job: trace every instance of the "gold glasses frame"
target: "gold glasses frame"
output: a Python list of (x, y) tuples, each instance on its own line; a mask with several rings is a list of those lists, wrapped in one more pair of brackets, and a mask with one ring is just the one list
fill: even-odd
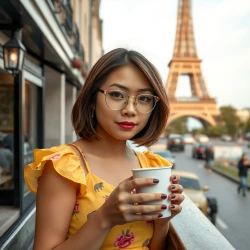
[[(105, 101), (107, 106), (112, 110), (122, 110), (128, 103), (129, 98), (132, 97), (135, 99), (134, 104), (135, 109), (140, 113), (145, 114), (152, 112), (156, 106), (157, 102), (161, 99), (159, 97), (154, 95), (148, 94), (142, 94), (135, 96), (131, 96), (127, 95), (127, 93), (123, 91), (119, 90), (106, 90), (98, 89), (98, 92), (103, 93), (105, 96)], [(112, 108), (108, 105), (106, 97), (109, 92), (111, 92), (112, 91), (116, 91), (121, 92), (126, 94), (128, 98), (127, 99), (127, 100), (122, 107), (118, 109), (114, 109)], [(150, 111), (146, 112), (142, 112), (137, 109), (137, 102), (139, 97), (141, 96), (145, 96), (145, 95), (153, 97), (155, 100), (153, 108)]]

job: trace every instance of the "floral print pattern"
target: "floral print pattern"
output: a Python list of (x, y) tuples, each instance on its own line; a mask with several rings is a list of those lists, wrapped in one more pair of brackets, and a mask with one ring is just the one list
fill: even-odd
[(36, 177), (36, 184), (38, 185), (40, 180), (40, 176), (38, 177)]
[(75, 215), (77, 220), (78, 220), (77, 215), (79, 212), (79, 203), (80, 202), (76, 201), (74, 206), (73, 213), (71, 214)]
[(108, 200), (109, 196), (107, 195), (101, 197), (105, 198), (104, 199), (104, 203), (105, 202)]
[(117, 237), (115, 243), (114, 241), (114, 246), (120, 248), (118, 249), (126, 248), (134, 241), (135, 237), (133, 232), (131, 232), (131, 230), (132, 224), (129, 230), (128, 228), (126, 232), (123, 231), (125, 230), (122, 230), (122, 234), (119, 234)]
[(60, 154), (56, 154), (49, 159), (53, 160), (56, 160), (60, 158)]
[(146, 239), (142, 245), (142, 247), (148, 246), (150, 242), (150, 241), (149, 237), (148, 239)]
[(146, 226), (153, 226), (153, 221), (152, 220), (150, 221), (146, 221)]

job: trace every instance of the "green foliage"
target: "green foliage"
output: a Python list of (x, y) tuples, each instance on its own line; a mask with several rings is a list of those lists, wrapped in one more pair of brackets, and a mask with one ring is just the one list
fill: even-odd
[[(212, 127), (212, 126), (207, 127), (205, 128), (193, 129), (192, 132), (194, 134), (205, 134), (211, 137), (219, 137), (224, 134), (229, 134), (234, 137), (238, 132), (238, 136), (241, 130), (243, 133), (250, 132), (250, 117), (246, 122), (242, 122), (236, 113), (236, 109), (232, 106), (228, 105), (230, 106), (224, 106), (220, 107), (221, 116), (216, 117), (217, 126)], [(166, 135), (170, 133), (182, 133), (180, 134), (188, 133), (187, 121), (187, 117), (182, 117), (180, 118), (175, 120), (166, 128), (165, 133)]]
[(167, 134), (172, 133), (178, 133), (183, 134), (188, 132), (187, 123), (187, 117), (182, 117), (180, 118), (179, 118), (171, 122), (169, 126), (166, 128), (166, 132)]
[(235, 135), (237, 127), (238, 127), (240, 123), (240, 119), (239, 118), (236, 114), (236, 109), (231, 106), (222, 106), (221, 108), (220, 106), (221, 116), (221, 121), (225, 122), (224, 123), (225, 128), (227, 129), (227, 133), (231, 135)]
[(250, 118), (249, 118), (244, 125), (244, 133), (250, 132)]

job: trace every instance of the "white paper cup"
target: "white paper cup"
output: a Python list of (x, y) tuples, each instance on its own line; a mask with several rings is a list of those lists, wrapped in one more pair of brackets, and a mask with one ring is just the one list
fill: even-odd
[[(155, 193), (166, 194), (167, 196), (171, 193), (170, 192), (168, 188), (171, 183), (170, 179), (171, 173), (171, 167), (173, 166), (163, 166), (165, 167), (144, 168), (136, 169), (132, 169), (133, 177), (134, 178), (151, 178), (158, 179), (159, 183), (153, 185), (142, 187), (138, 189), (136, 189), (136, 193)], [(171, 201), (166, 198), (166, 199), (159, 201), (146, 202), (143, 204), (152, 205), (159, 204), (168, 206), (166, 210), (162, 210), (161, 213), (164, 215), (160, 218), (165, 218), (171, 216), (171, 211), (169, 207), (171, 205)]]

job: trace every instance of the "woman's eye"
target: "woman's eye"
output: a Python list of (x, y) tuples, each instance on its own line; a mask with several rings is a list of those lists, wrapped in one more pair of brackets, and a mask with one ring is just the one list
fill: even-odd
[(146, 96), (148, 95), (144, 96), (140, 96), (139, 99), (140, 102), (151, 102), (152, 101), (152, 97), (150, 96)]
[(122, 93), (117, 91), (112, 91), (114, 92), (110, 92), (109, 95), (112, 97), (116, 98), (120, 98), (120, 99), (124, 98), (123, 94)]

